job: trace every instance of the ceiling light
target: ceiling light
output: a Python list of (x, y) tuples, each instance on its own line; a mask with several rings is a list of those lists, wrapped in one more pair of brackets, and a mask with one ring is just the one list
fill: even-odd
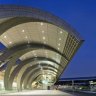
[(44, 33), (44, 30), (42, 30), (42, 33)]
[(43, 37), (43, 40), (45, 40), (45, 37)]
[(25, 30), (22, 30), (23, 33)]
[(58, 43), (58, 46), (60, 46), (60, 43)]
[(4, 38), (7, 38), (7, 36), (4, 36)]
[(64, 32), (60, 31), (60, 35), (61, 34)]
[(25, 36), (26, 39), (29, 37)]
[(59, 51), (59, 48), (58, 49)]
[(58, 39), (61, 40), (61, 38)]
[(12, 44), (11, 40), (9, 43), (10, 44)]
[(42, 25), (43, 25), (42, 21), (41, 24)]

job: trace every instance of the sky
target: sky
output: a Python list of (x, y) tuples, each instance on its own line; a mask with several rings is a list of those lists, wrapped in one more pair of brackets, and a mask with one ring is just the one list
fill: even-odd
[(57, 16), (58, 16), (66, 21), (78, 31), (85, 41), (75, 55), (72, 60), (69, 64), (66, 69), (61, 76), (61, 78), (72, 78), (83, 77), (96, 76), (96, 0), (0, 0), (0, 4), (13, 4), (18, 5), (29, 6), (41, 9), (52, 13)]

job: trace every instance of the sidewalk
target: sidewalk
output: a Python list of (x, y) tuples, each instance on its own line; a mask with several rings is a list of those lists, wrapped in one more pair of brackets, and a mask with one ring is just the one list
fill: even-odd
[(26, 91), (13, 93), (3, 94), (0, 96), (74, 96), (69, 94), (68, 93), (57, 90), (33, 90), (31, 91)]

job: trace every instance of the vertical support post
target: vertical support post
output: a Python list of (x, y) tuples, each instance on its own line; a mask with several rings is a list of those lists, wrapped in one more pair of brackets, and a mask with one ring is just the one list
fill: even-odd
[(74, 90), (75, 92), (74, 87), (74, 80), (72, 80), (72, 90), (74, 95)]

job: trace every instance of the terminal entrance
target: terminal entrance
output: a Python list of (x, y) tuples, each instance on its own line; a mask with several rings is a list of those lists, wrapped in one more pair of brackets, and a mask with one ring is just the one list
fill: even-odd
[[(0, 46), (2, 46), (2, 49), (0, 49), (0, 91), (6, 90), (4, 91), (6, 92), (10, 92), (8, 91), (14, 92), (14, 91), (18, 92), (25, 91), (36, 90), (47, 90), (49, 92), (54, 89), (54, 85), (56, 82), (60, 77), (62, 73), (65, 69), (83, 42), (83, 40), (79, 34), (78, 34), (74, 28), (73, 28), (63, 20), (56, 16), (47, 12), (37, 9), (28, 7), (18, 6), (4, 5), (0, 5)], [(61, 94), (63, 93), (59, 91), (58, 91), (53, 91)]]

